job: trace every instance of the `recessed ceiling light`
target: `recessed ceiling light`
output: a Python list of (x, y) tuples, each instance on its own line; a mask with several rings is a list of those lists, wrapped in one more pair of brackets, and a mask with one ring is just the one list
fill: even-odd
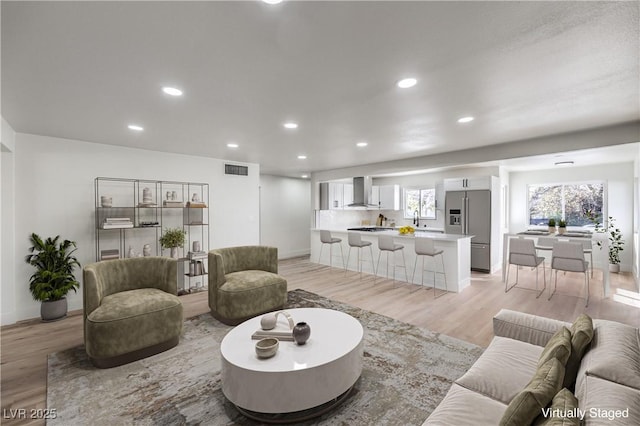
[(165, 93), (172, 96), (180, 96), (184, 93), (182, 91), (176, 88), (170, 87), (163, 87), (162, 90)]
[(304, 179), (308, 178), (308, 175), (304, 174), (300, 176), (302, 177), (300, 178), (304, 178)]
[(287, 122), (283, 124), (284, 127), (288, 129), (296, 129), (298, 128), (298, 124), (294, 122)]
[(127, 126), (130, 130), (139, 131), (143, 131), (144, 129), (143, 127), (138, 125), (131, 124)]
[(284, 0), (261, 0), (265, 3), (272, 5), (278, 4), (282, 2)]
[(574, 164), (574, 161), (558, 161), (560, 162), (555, 162), (555, 165), (558, 166), (570, 166)]
[(366, 142), (359, 142), (355, 145), (358, 147), (364, 147), (368, 146), (368, 143)]
[(467, 116), (465, 117), (460, 118), (456, 121), (458, 121), (458, 123), (468, 123), (474, 120), (474, 117), (470, 116)]
[(298, 155), (298, 157), (297, 158), (301, 160), (307, 159), (307, 156), (305, 155)]
[(232, 148), (238, 148), (239, 146), (238, 144), (234, 143), (229, 143), (228, 142), (227, 147)]
[(417, 83), (417, 79), (413, 78), (406, 78), (397, 82), (397, 86), (400, 88), (409, 88), (415, 86)]

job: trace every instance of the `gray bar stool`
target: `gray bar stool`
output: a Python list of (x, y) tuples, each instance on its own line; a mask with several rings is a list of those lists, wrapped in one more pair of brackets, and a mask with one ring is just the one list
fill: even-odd
[[(445, 268), (443, 256), (443, 250), (435, 249), (434, 239), (423, 237), (416, 237), (414, 240), (416, 257), (414, 265), (413, 277), (412, 281), (415, 281), (415, 276), (418, 257), (422, 257), (421, 280), (421, 285), (424, 286), (424, 280), (425, 266), (425, 257), (428, 256), (433, 260), (433, 281), (434, 299), (448, 293), (448, 287), (447, 285)], [(442, 274), (444, 279), (445, 289), (441, 294), (437, 295), (436, 288), (436, 274)], [(442, 271), (437, 271), (435, 256), (440, 256), (442, 268)]]
[[(374, 279), (375, 284), (375, 277), (377, 277), (377, 272), (379, 271), (379, 267), (380, 257), (383, 251), (387, 252), (386, 253), (386, 273), (388, 278), (389, 257), (389, 253), (394, 253), (393, 272), (393, 279), (395, 282), (395, 268), (404, 268), (405, 272), (405, 278), (408, 284), (408, 277), (406, 269), (406, 263), (403, 250), (404, 246), (399, 244), (395, 244), (392, 236), (388, 235), (378, 235), (378, 246), (379, 252)], [(395, 252), (399, 251), (399, 249), (402, 253), (403, 261), (403, 266), (397, 266), (395, 260)]]
[(322, 250), (325, 244), (330, 244), (330, 267), (332, 267), (332, 260), (333, 256), (332, 251), (333, 244), (338, 244), (340, 248), (341, 254), (341, 259), (344, 267), (345, 266), (343, 252), (342, 248), (341, 239), (332, 237), (330, 231), (326, 230), (320, 230), (320, 239), (322, 243), (319, 258), (319, 264), (321, 260)]
[[(360, 274), (360, 278), (362, 275), (362, 264), (365, 260), (361, 256), (361, 250), (365, 247), (369, 246), (371, 257), (371, 262), (372, 270), (374, 267), (373, 260), (372, 247), (372, 243), (369, 241), (362, 241), (361, 234), (354, 232), (348, 232), (348, 240), (349, 248), (347, 260), (345, 267), (345, 273), (347, 272), (347, 268), (349, 263), (350, 253), (352, 248), (355, 247), (358, 249), (358, 255), (357, 260), (358, 270)], [(375, 268), (374, 271), (375, 274)]]

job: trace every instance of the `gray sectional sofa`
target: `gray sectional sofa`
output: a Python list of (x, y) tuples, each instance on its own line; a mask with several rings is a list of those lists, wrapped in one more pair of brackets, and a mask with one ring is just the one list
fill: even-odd
[[(531, 388), (532, 377), (540, 370), (539, 360), (547, 344), (562, 327), (571, 328), (572, 324), (538, 316), (503, 309), (493, 318), (494, 338), (487, 349), (465, 375), (455, 381), (444, 399), (423, 424), (440, 426), (524, 424), (505, 420), (507, 410), (513, 409), (514, 403), (525, 387)], [(555, 411), (546, 411), (546, 418), (542, 409), (532, 424), (559, 425), (640, 425), (640, 336), (638, 328), (616, 322), (596, 319), (592, 321), (593, 336), (582, 357), (575, 360), (577, 371), (575, 378), (575, 399), (567, 390), (557, 394), (552, 401)], [(575, 400), (578, 409), (570, 409), (566, 398)], [(548, 409), (552, 404), (543, 402)], [(565, 387), (561, 380), (559, 389)]]

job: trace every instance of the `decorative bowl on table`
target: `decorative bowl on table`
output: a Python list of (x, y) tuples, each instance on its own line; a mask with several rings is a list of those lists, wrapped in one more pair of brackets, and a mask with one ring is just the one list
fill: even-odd
[(279, 341), (275, 338), (265, 338), (258, 341), (255, 346), (255, 350), (258, 357), (264, 359), (272, 357), (276, 354), (279, 346)]
[(409, 235), (414, 234), (415, 230), (415, 228), (411, 226), (407, 225), (399, 228), (399, 234), (402, 235)]

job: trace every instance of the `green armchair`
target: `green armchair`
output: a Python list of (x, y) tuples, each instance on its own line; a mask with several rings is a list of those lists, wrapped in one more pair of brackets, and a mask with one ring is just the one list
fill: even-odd
[(209, 306), (214, 317), (225, 324), (236, 325), (247, 319), (263, 313), (282, 308), (287, 300), (287, 282), (284, 278), (277, 274), (278, 270), (277, 248), (264, 246), (240, 246), (213, 250), (208, 253), (209, 267), (209, 284), (208, 288)]
[(108, 368), (120, 365), (153, 355), (178, 345), (183, 323), (183, 306), (177, 295), (177, 260), (163, 257), (143, 257), (136, 258), (104, 261), (88, 265), (83, 268), (84, 339), (86, 351), (92, 363), (99, 368)]

